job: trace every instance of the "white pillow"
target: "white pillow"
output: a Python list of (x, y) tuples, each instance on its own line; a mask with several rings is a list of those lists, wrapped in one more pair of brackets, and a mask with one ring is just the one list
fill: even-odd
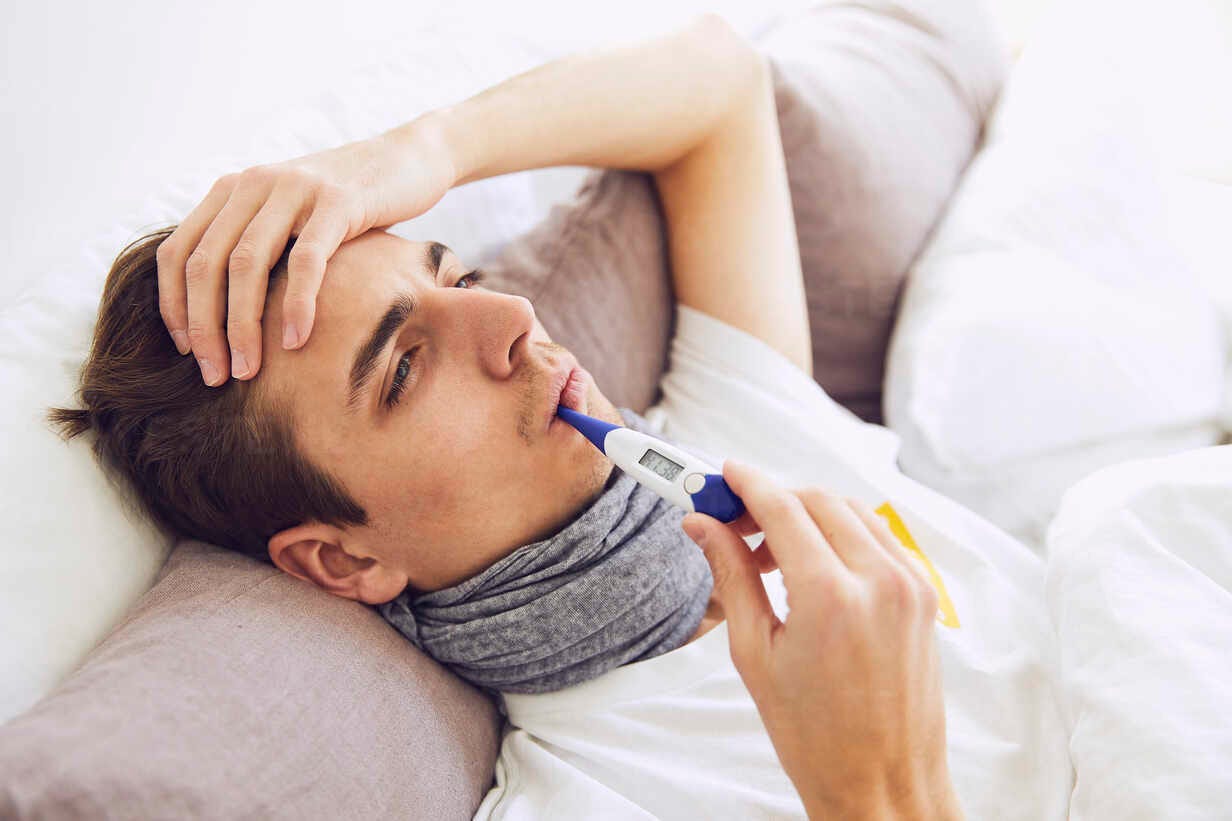
[[(65, 445), (42, 420), (46, 406), (73, 404), (78, 369), (87, 353), (105, 274), (121, 248), (148, 229), (181, 220), (219, 176), (258, 163), (278, 161), (373, 135), (406, 120), (406, 111), (415, 113), (455, 102), (548, 58), (526, 38), (510, 37), (507, 32), (451, 24), (408, 39), (403, 49), (383, 62), (372, 63), (331, 90), (273, 116), (247, 145), (220, 146), (220, 153), (150, 197), (136, 213), (115, 217), (83, 245), (76, 266), (43, 274), (0, 314), (0, 396), (0, 433), (5, 449), (0, 508), (7, 534), (0, 549), (0, 621), (6, 638), (0, 645), (0, 722), (24, 710), (75, 666), (151, 583), (173, 543), (137, 512), (124, 509), (128, 490), (109, 486), (93, 459), (85, 437)], [(565, 168), (491, 178), (451, 190), (428, 214), (391, 229), (410, 238), (436, 238), (455, 248), (463, 259), (478, 261), (539, 221), (553, 204), (572, 191), (587, 169)], [(467, 59), (441, 60), (455, 49)]]
[(1169, 235), (1157, 152), (1136, 94), (1134, 63), (1145, 46), (1109, 22), (1097, 31), (1075, 29), (1071, 5), (1064, 5), (1040, 27), (1014, 68), (987, 128), (985, 145), (972, 163), (933, 238), (910, 272), (888, 354), (885, 400), (886, 423), (903, 437), (899, 466), (909, 475), (958, 500), (1037, 548), (1063, 490), (1086, 473), (1113, 462), (1216, 443), (1225, 352), (1214, 307)]
[[(1227, 228), (1232, 225), (1232, 184), (1177, 173), (1169, 175), (1165, 182), (1165, 200), (1168, 206), (1170, 235), (1183, 251), (1215, 305), (1220, 316), (1228, 351), (1228, 373), (1224, 381), (1224, 396), (1220, 422), (1226, 435), (1232, 432), (1232, 233)], [(1232, 156), (1232, 143), (1228, 152)]]

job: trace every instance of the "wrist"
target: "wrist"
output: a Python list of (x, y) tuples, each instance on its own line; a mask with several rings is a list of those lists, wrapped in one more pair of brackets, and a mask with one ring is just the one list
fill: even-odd
[(405, 157), (415, 157), (422, 163), (431, 164), (436, 173), (448, 181), (450, 189), (460, 180), (463, 157), (456, 140), (449, 132), (447, 123), (449, 107), (428, 111), (412, 120), (380, 134), (376, 139), (392, 148), (395, 155)]
[(965, 817), (947, 776), (942, 783), (921, 784), (910, 787), (859, 788), (848, 785), (840, 790), (808, 796), (804, 800), (807, 816), (813, 821), (838, 818), (866, 821), (962, 821)]

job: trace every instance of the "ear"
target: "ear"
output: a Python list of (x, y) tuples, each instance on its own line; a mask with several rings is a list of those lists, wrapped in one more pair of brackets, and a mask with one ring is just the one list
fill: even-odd
[(382, 604), (395, 598), (405, 589), (409, 580), (406, 574), (371, 556), (346, 532), (333, 526), (316, 522), (307, 522), (278, 532), (268, 542), (269, 555), (274, 564), (286, 573), (314, 584), (335, 595), (372, 605)]

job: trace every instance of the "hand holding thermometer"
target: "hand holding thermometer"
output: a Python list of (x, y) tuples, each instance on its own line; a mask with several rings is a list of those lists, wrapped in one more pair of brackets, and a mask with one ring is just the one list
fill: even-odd
[(620, 468), (667, 500), (689, 512), (701, 512), (728, 524), (745, 513), (744, 503), (729, 487), (718, 469), (674, 446), (650, 435), (602, 420), (560, 405), (556, 413), (581, 433)]

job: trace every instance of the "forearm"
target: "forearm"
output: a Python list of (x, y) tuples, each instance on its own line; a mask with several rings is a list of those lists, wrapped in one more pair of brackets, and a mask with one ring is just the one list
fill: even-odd
[(667, 167), (705, 139), (727, 110), (757, 79), (757, 52), (720, 17), (705, 14), (687, 26), (650, 39), (567, 55), (515, 76), (457, 104), (434, 110), (385, 134), (394, 140), (423, 144), (424, 140), (449, 154), (457, 186), (480, 179), (535, 168), (568, 165), (620, 168), (654, 172)]

